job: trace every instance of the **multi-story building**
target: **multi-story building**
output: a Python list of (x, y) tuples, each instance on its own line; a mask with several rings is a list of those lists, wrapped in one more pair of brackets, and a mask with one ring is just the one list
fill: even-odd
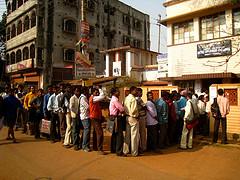
[[(40, 86), (50, 83), (54, 81), (58, 82), (64, 80), (72, 79), (74, 74), (75, 46), (79, 40), (80, 34), (81, 5), (80, 0), (7, 0), (7, 41), (6, 46), (7, 72), (13, 83), (34, 83)], [(96, 74), (103, 74), (105, 65), (104, 57), (99, 51), (124, 45), (130, 45), (148, 50), (150, 47), (149, 16), (117, 0), (86, 0), (86, 4), (87, 20), (90, 25), (90, 42), (87, 49), (89, 54), (89, 58), (91, 62), (96, 68)]]
[(200, 92), (203, 89), (208, 89), (211, 84), (239, 82), (240, 66), (240, 5), (231, 3), (231, 0), (167, 0), (164, 4), (166, 8), (167, 18), (161, 22), (167, 26), (168, 48), (168, 77), (163, 79), (170, 81), (173, 85), (177, 85), (183, 88), (193, 88), (196, 92)]

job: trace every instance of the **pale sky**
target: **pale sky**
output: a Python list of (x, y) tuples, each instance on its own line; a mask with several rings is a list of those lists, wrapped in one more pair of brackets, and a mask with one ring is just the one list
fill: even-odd
[[(164, 0), (119, 0), (130, 6), (134, 7), (134, 8), (139, 10), (146, 14), (150, 15), (151, 33), (150, 34), (151, 45), (150, 49), (157, 52), (158, 50), (158, 26), (156, 25), (159, 13), (161, 15), (162, 19), (165, 18), (166, 14), (165, 9), (162, 4), (166, 1)], [(160, 44), (161, 44), (160, 48), (160, 52), (167, 52), (166, 43), (167, 45), (167, 38), (166, 27), (162, 26), (161, 27), (161, 37)], [(2, 15), (6, 10), (5, 0), (0, 0), (0, 20)]]

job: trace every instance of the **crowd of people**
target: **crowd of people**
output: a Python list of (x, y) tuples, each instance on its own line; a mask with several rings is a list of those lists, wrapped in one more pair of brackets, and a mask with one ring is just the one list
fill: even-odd
[[(111, 124), (111, 144), (110, 149), (111, 153), (115, 153), (119, 156), (126, 156), (129, 154), (136, 156), (140, 155), (147, 151), (158, 153), (160, 149), (166, 148), (172, 145), (179, 144), (179, 148), (184, 149), (193, 149), (193, 137), (195, 133), (204, 136), (209, 136), (209, 126), (210, 114), (213, 109), (207, 93), (203, 93), (199, 96), (186, 90), (179, 92), (173, 90), (171, 94), (165, 91), (161, 92), (161, 98), (154, 100), (152, 91), (146, 93), (147, 103), (142, 100), (143, 93), (142, 89), (134, 86), (131, 87), (129, 93), (121, 103), (119, 98), (120, 93), (118, 88), (112, 88), (110, 94), (111, 99), (104, 93), (100, 87), (95, 87), (90, 89), (87, 87), (74, 87), (69, 84), (61, 84), (54, 86), (48, 86), (46, 94), (42, 88), (37, 90), (31, 85), (26, 93), (23, 86), (19, 85), (17, 89), (13, 89), (7, 85), (4, 92), (1, 93), (0, 100), (0, 119), (4, 119), (4, 123), (8, 128), (7, 140), (11, 140), (15, 143), (16, 139), (13, 131), (22, 128), (22, 132), (32, 135), (37, 139), (42, 138), (40, 129), (42, 120), (48, 120), (51, 122), (49, 134), (43, 134), (51, 143), (62, 142), (65, 148), (72, 148), (77, 151), (81, 149), (85, 152), (96, 151), (102, 155), (106, 154), (103, 148), (104, 133), (102, 124), (104, 120), (102, 113), (101, 101), (108, 101), (109, 105), (109, 124)], [(218, 130), (220, 122), (222, 123), (222, 143), (227, 143), (226, 128), (226, 116), (230, 111), (228, 99), (224, 95), (224, 91), (219, 89), (217, 98), (215, 99), (220, 113), (219, 117), (215, 117), (215, 124), (213, 142), (216, 143), (218, 139)], [(198, 119), (198, 124), (190, 129), (188, 126), (189, 122)], [(92, 146), (90, 146), (90, 140), (92, 136)]]

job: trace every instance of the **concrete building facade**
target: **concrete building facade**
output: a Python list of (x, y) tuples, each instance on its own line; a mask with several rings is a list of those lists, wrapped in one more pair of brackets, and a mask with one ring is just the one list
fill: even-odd
[[(7, 9), (8, 13), (7, 20), (7, 39), (6, 48), (7, 72), (10, 76), (13, 83), (24, 83), (35, 84), (41, 87), (46, 84), (54, 82), (59, 82), (63, 80), (73, 79), (75, 55), (75, 44), (79, 41), (80, 35), (81, 4), (79, 0), (7, 0)], [(130, 45), (139, 48), (149, 50), (150, 46), (149, 16), (117, 0), (86, 0), (86, 4), (87, 20), (90, 26), (90, 42), (87, 49), (89, 55), (89, 59), (96, 68), (96, 74), (99, 75), (103, 74), (105, 66), (105, 60), (100, 51), (125, 45)]]
[(183, 88), (193, 88), (197, 93), (204, 89), (208, 89), (211, 84), (218, 83), (230, 83), (239, 82), (240, 66), (240, 55), (239, 51), (240, 47), (240, 8), (239, 4), (232, 4), (230, 0), (168, 0), (163, 4), (166, 8), (167, 18), (161, 22), (167, 26), (168, 52), (168, 77), (163, 79), (167, 80), (173, 85), (177, 85)]

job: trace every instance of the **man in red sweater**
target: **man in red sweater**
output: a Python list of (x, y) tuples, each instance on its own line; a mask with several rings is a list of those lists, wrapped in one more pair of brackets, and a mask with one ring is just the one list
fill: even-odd
[(105, 154), (103, 150), (103, 137), (102, 120), (102, 114), (100, 105), (100, 101), (102, 101), (105, 97), (103, 93), (99, 94), (99, 90), (94, 88), (92, 91), (92, 94), (89, 99), (89, 102), (90, 118), (93, 125), (94, 130), (96, 133), (96, 138), (93, 138), (93, 144), (97, 144), (97, 149), (99, 154), (103, 155)]

